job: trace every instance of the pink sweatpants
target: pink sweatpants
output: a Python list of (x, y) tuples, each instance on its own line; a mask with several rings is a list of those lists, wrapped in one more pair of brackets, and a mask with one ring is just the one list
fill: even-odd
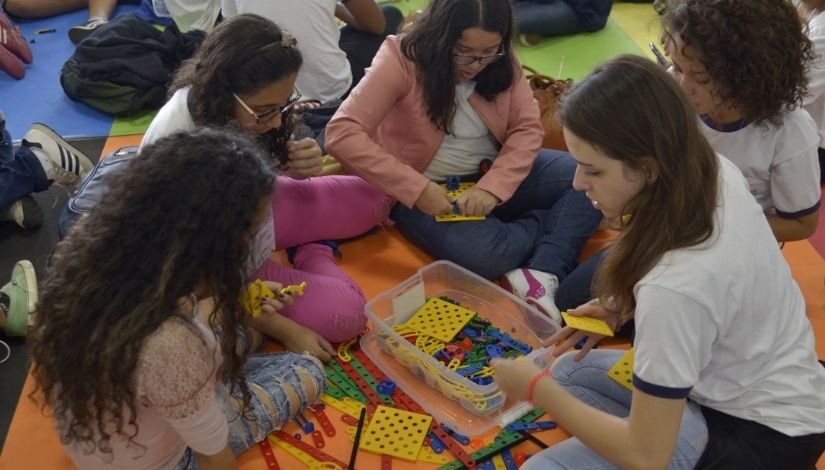
[(284, 285), (297, 284), (307, 281), (304, 297), (295, 297), (294, 305), (280, 312), (285, 316), (315, 331), (331, 342), (347, 341), (361, 333), (366, 322), (364, 313), (365, 297), (360, 288), (337, 266), (331, 249), (326, 245), (310, 243), (315, 241), (344, 239), (360, 235), (386, 220), (392, 203), (391, 199), (359, 177), (334, 175), (300, 180), (279, 176), (272, 203), (275, 228), (276, 249), (280, 250), (298, 246), (292, 269), (269, 260), (256, 273), (257, 278), (278, 282)]

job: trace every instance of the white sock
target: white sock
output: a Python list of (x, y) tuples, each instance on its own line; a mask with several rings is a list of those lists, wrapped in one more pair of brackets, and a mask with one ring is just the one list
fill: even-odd
[(46, 174), (48, 180), (51, 181), (55, 179), (55, 174), (54, 165), (47, 153), (43, 150), (39, 148), (35, 147), (30, 147), (30, 149), (38, 159), (40, 163)]

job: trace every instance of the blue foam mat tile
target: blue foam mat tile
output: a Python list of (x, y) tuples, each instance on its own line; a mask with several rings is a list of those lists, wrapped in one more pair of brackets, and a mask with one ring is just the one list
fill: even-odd
[[(13, 139), (21, 139), (33, 122), (43, 122), (65, 137), (95, 137), (108, 136), (113, 120), (113, 116), (96, 110), (82, 103), (73, 101), (67, 97), (60, 86), (59, 75), (64, 62), (73, 54), (75, 47), (68, 38), (68, 29), (84, 22), (88, 19), (88, 11), (85, 9), (70, 13), (36, 20), (13, 21), (18, 25), (29, 44), (34, 56), (33, 64), (26, 66), (26, 76), (21, 80), (16, 80), (0, 71), (0, 108), (6, 116), (7, 126)], [(118, 7), (114, 14), (119, 14), (136, 10), (135, 6), (127, 5)], [(53, 33), (34, 35), (39, 29), (55, 29)]]

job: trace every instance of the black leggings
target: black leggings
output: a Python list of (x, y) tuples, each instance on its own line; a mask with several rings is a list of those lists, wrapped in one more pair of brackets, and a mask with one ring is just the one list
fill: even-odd
[(385, 30), (382, 36), (360, 31), (350, 26), (346, 26), (341, 30), (339, 46), (346, 54), (351, 67), (352, 79), (351, 89), (355, 87), (365, 74), (365, 69), (370, 66), (373, 58), (377, 52), (387, 35), (396, 34), (405, 17), (397, 7), (390, 5), (381, 6), (386, 21)]

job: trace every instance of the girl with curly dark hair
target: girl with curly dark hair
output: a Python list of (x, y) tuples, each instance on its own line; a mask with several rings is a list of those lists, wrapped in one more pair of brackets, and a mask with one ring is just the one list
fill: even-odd
[[(632, 469), (813, 469), (825, 446), (825, 369), (817, 362), (813, 334), (803, 298), (759, 205), (750, 193), (742, 174), (733, 163), (716, 153), (703, 136), (688, 97), (663, 69), (645, 58), (627, 55), (607, 61), (574, 87), (562, 102), (561, 117), (567, 145), (579, 164), (574, 184), (600, 207), (606, 217), (623, 219), (622, 234), (608, 250), (594, 283), (599, 300), (590, 307), (613, 328), (630, 315), (635, 318), (636, 330), (631, 374), (615, 377), (609, 372), (626, 352), (606, 349), (566, 353), (547, 370), (540, 370), (532, 361), (500, 360), (493, 362), (496, 381), (510, 398), (531, 401), (551, 414), (573, 437), (533, 456), (521, 470)], [(559, 349), (566, 350), (578, 341), (570, 327), (562, 329), (553, 339), (573, 338)]]
[(292, 140), (292, 130), (300, 93), (294, 85), (302, 60), (294, 38), (269, 20), (257, 15), (243, 14), (226, 20), (210, 32), (192, 59), (186, 62), (176, 74), (170, 98), (154, 119), (143, 140), (142, 146), (177, 131), (201, 127), (231, 125), (256, 135), (273, 160), (283, 159), (284, 176), (278, 176), (278, 195), (273, 198), (272, 215), (277, 249), (296, 248), (291, 257), (295, 270), (266, 259), (254, 276), (287, 284), (308, 283), (306, 294), (275, 316), (253, 319), (254, 326), (295, 352), (308, 351), (326, 361), (335, 353), (329, 343), (348, 340), (359, 334), (367, 321), (363, 311), (366, 300), (360, 288), (336, 265), (332, 243), (313, 243), (322, 240), (347, 239), (361, 234), (387, 219), (388, 197), (357, 176), (319, 176), (323, 166), (321, 152), (314, 139)]
[[(324, 372), (316, 357), (291, 353), (250, 355), (262, 338), (244, 327), (251, 315), (241, 306), (251, 259), (262, 249), (257, 234), (265, 230), (275, 176), (264, 154), (252, 140), (226, 132), (207, 129), (168, 136), (146, 147), (126, 172), (113, 176), (104, 203), (82, 218), (55, 250), (35, 316), (34, 376), (46, 405), (52, 409), (63, 444), (78, 467), (155, 469), (230, 468), (235, 456), (290, 420), (298, 411), (317, 400), (324, 387)], [(266, 300), (267, 316), (284, 308), (290, 298)]]
[(701, 128), (716, 151), (734, 161), (744, 173), (778, 240), (783, 241), (805, 239), (816, 230), (820, 203), (820, 189), (817, 151), (820, 141), (816, 124), (801, 106), (806, 95), (809, 69), (815, 56), (811, 42), (805, 35), (797, 12), (789, 1), (769, 0), (675, 0), (670, 2), (662, 19), (665, 48), (673, 63), (672, 73), (688, 94), (703, 122)]
[[(434, 0), (407, 33), (386, 39), (366, 75), (335, 114), (327, 129), (327, 148), (349, 168), (398, 200), (390, 215), (407, 238), (436, 258), (450, 260), (488, 279), (504, 278), (512, 291), (556, 320), (562, 320), (554, 298), (559, 283), (577, 266), (579, 252), (600, 221), (602, 215), (571, 185), (576, 164), (569, 154), (541, 148), (543, 132), (537, 104), (512, 49), (513, 15), (509, 0)], [(452, 177), (478, 182), (455, 199), (440, 185)], [(455, 212), (470, 216), (486, 216), (484, 220), (440, 224), (434, 216)]]

